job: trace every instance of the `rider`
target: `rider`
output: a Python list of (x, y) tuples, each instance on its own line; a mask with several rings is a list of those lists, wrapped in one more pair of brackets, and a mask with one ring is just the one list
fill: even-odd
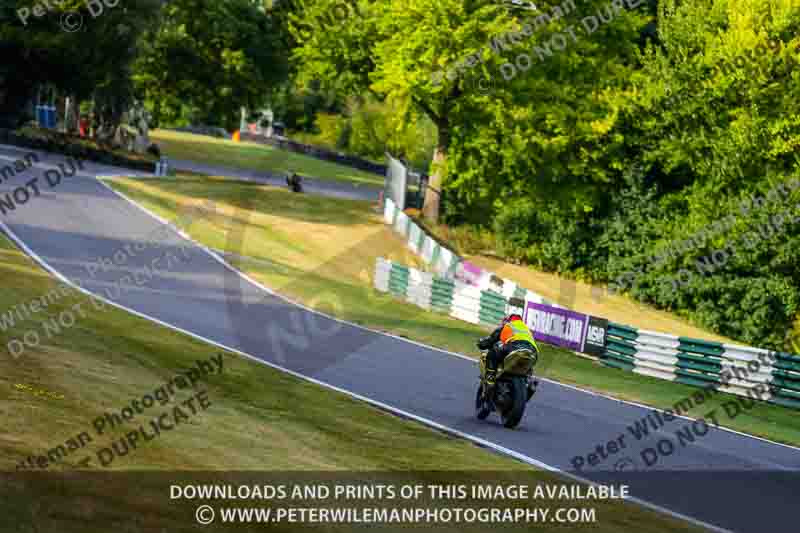
[(286, 181), (287, 185), (293, 190), (298, 191), (301, 181), (301, 177), (295, 172), (291, 171), (287, 174)]
[(538, 348), (531, 332), (519, 314), (513, 313), (504, 318), (500, 326), (490, 335), (479, 340), (477, 344), (479, 349), (488, 349), (486, 374), (485, 378), (489, 390), (495, 385), (496, 371), (499, 365), (509, 353), (519, 349), (529, 349), (538, 354)]

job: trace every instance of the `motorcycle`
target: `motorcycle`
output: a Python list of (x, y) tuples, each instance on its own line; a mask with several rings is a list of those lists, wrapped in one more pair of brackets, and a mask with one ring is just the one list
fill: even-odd
[(536, 351), (524, 348), (515, 350), (508, 354), (496, 370), (495, 384), (490, 398), (484, 393), (487, 389), (485, 377), (488, 351), (483, 350), (480, 359), (480, 378), (475, 401), (476, 417), (480, 420), (484, 420), (493, 412), (497, 412), (500, 416), (503, 425), (508, 428), (513, 428), (517, 426), (523, 417), (527, 403), (535, 393), (539, 382), (533, 377), (533, 369), (539, 359)]
[(287, 176), (286, 181), (287, 185), (293, 192), (298, 193), (303, 193), (302, 178), (298, 174), (292, 173), (291, 175)]

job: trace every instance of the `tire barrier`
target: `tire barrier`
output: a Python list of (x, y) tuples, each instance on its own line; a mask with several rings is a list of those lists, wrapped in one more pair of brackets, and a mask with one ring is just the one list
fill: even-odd
[(605, 353), (600, 359), (604, 365), (656, 378), (740, 396), (755, 398), (791, 408), (800, 409), (800, 356), (756, 348), (677, 336), (654, 332), (614, 323), (609, 323)]
[(379, 257), (376, 262), (374, 285), (377, 290), (388, 293), (427, 310), (445, 314), (470, 323), (494, 328), (507, 313), (507, 300), (502, 295), (488, 290), (484, 291), (472, 286), (456, 281), (446, 279), (405, 266)]

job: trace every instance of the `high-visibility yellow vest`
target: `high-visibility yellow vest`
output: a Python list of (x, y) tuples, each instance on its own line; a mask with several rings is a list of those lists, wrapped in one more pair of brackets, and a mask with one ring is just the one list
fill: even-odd
[(521, 320), (512, 320), (505, 325), (501, 331), (500, 339), (503, 344), (516, 341), (526, 341), (532, 343), (538, 351), (538, 346), (537, 346), (533, 336), (526, 324)]

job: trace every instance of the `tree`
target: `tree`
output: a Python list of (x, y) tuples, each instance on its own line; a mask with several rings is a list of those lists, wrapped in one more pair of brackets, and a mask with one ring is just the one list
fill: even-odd
[[(95, 18), (84, 0), (67, 0), (58, 3), (52, 2), (43, 17), (34, 16), (34, 6), (42, 4), (34, 0), (6, 0), (0, 6), (0, 56), (4, 57), (0, 69), (0, 89), (6, 93), (5, 101), (0, 103), (0, 114), (8, 126), (16, 127), (24, 118), (22, 112), (25, 103), (33, 97), (36, 87), (45, 83), (52, 85), (63, 94), (73, 95), (78, 101), (98, 97), (102, 130), (113, 134), (126, 106), (130, 101), (130, 66), (138, 51), (137, 45), (144, 28), (153, 26), (161, 4), (160, 0), (136, 0), (107, 9)], [(81, 18), (72, 20), (77, 30), (66, 32), (62, 15), (67, 12), (78, 12)], [(29, 16), (20, 16), (24, 9), (28, 10)]]
[[(594, 35), (585, 37), (532, 70), (505, 81), (504, 76), (522, 53), (532, 56), (534, 46), (551, 47), (550, 38), (581, 22), (576, 13), (570, 22), (563, 11), (576, 11), (574, 1), (544, 7), (532, 19), (497, 2), (461, 0), (406, 0), (361, 2), (348, 19), (342, 19), (334, 28), (314, 24), (334, 8), (336, 1), (320, 1), (305, 10), (295, 31), (300, 46), (294, 55), (302, 62), (301, 74), (340, 84), (357, 94), (369, 91), (395, 105), (404, 117), (424, 112), (437, 127), (438, 138), (423, 212), (429, 220), (438, 220), (441, 191), (448, 188), (451, 198), (466, 199), (471, 205), (497, 195), (530, 194), (530, 182), (541, 175), (545, 187), (578, 181), (609, 181), (605, 158), (586, 155), (597, 146), (615, 144), (606, 137), (616, 113), (604, 92), (603, 84), (620, 87), (631, 70), (635, 41), (649, 14), (624, 11)], [(584, 16), (607, 3), (598, 1), (585, 8)], [(576, 156), (567, 153), (574, 148)]]
[(639, 65), (636, 57), (640, 35), (653, 15), (645, 4), (615, 12), (607, 2), (561, 3), (540, 6), (534, 17), (522, 21), (522, 43), (498, 48), (500, 68), (495, 73), (487, 96), (474, 105), (456, 130), (449, 168), (452, 177), (449, 183), (448, 218), (451, 222), (469, 222), (486, 226), (495, 213), (523, 209), (549, 213), (577, 225), (606, 211), (609, 197), (621, 184), (621, 173), (631, 155), (625, 142), (625, 132), (617, 127), (620, 110), (629, 92), (630, 78)]
[(439, 196), (444, 180), (453, 127), (469, 116), (461, 114), (470, 107), (461, 103), (479, 95), (470, 80), (464, 77), (443, 80), (437, 75), (442, 68), (482, 49), (491, 37), (512, 29), (515, 21), (505, 8), (493, 2), (479, 2), (455, 0), (354, 0), (354, 6), (347, 17), (330, 17), (340, 3), (335, 0), (324, 0), (307, 7), (295, 21), (294, 34), (299, 45), (294, 55), (300, 62), (300, 76), (321, 80), (325, 84), (336, 84), (355, 96), (370, 93), (378, 99), (390, 102), (402, 116), (411, 119), (415, 113), (424, 113), (438, 128), (438, 138), (424, 210), (425, 216), (434, 222), (439, 216)]
[(135, 80), (138, 91), (144, 94), (156, 121), (177, 121), (191, 110), (194, 120), (211, 124), (220, 124), (230, 130), (238, 127), (240, 107), (257, 108), (264, 103), (270, 90), (284, 80), (288, 72), (286, 43), (279, 25), (279, 18), (265, 2), (250, 0), (175, 0), (164, 6), (161, 24), (146, 33), (143, 52), (135, 63)]

